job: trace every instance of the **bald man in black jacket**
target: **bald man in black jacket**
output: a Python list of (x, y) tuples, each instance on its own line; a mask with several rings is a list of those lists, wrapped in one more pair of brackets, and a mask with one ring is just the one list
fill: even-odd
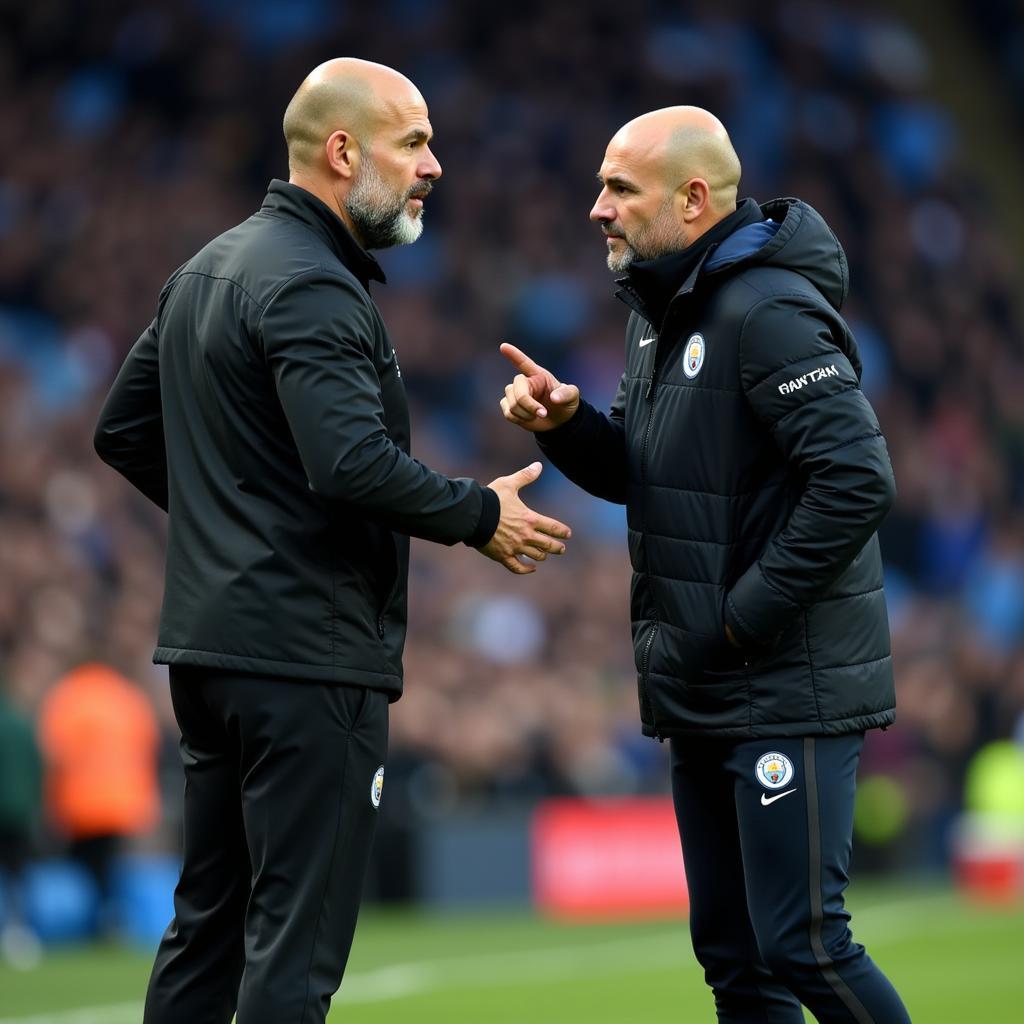
[(299, 88), (284, 117), (291, 180), (273, 182), (259, 212), (213, 241), (171, 276), (160, 295), (157, 316), (131, 351), (103, 408), (95, 439), (99, 455), (169, 514), (166, 586), (155, 660), (168, 664), (186, 774), (184, 868), (175, 895), (175, 916), (158, 951), (146, 1001), (145, 1024), (228, 1024), (235, 1012), (243, 1024), (322, 1023), (348, 957), (384, 776), (389, 702), (401, 696), (409, 537), (474, 547), (517, 574), (564, 550), (568, 527), (528, 510), (517, 493), (540, 473), (539, 462), (489, 485), (445, 477), (409, 456), (409, 413), (397, 357), (368, 287), (384, 276), (367, 249), (411, 242), (420, 234), (422, 206), (441, 170), (430, 149), (431, 128), (425, 103), (413, 84), (388, 67), (340, 58), (318, 67)]
[(641, 718), (645, 734), (671, 740), (673, 789), (689, 884), (693, 946), (715, 996), (720, 1021), (730, 1024), (801, 1024), (801, 1002), (827, 1024), (903, 1024), (910, 1019), (892, 986), (850, 934), (843, 898), (849, 864), (856, 769), (865, 730), (893, 723), (895, 699), (881, 560), (875, 531), (894, 499), (893, 474), (877, 418), (859, 387), (861, 367), (855, 340), (839, 313), (848, 285), (844, 251), (819, 214), (799, 200), (736, 203), (741, 166), (721, 123), (705, 110), (675, 106), (638, 117), (613, 137), (600, 170), (601, 192), (590, 215), (606, 234), (609, 269), (625, 272), (618, 295), (631, 310), (626, 331), (626, 368), (609, 415), (600, 413), (517, 348), (502, 347), (519, 372), (500, 401), (506, 420), (536, 434), (543, 451), (568, 477), (591, 493), (626, 506), (633, 579), (631, 602)]

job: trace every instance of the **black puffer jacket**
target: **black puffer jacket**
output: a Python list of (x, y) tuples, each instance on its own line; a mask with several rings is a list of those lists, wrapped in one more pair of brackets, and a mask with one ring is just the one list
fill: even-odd
[[(632, 266), (619, 294), (633, 310), (626, 332), (626, 370), (609, 417), (585, 404), (567, 425), (539, 438), (544, 451), (561, 470), (591, 493), (626, 505), (633, 568), (632, 619), (644, 732), (651, 735), (783, 736), (845, 733), (890, 724), (894, 718), (894, 692), (881, 560), (875, 531), (895, 497), (891, 465), (875, 415), (859, 387), (861, 367), (855, 342), (839, 312), (848, 284), (845, 256), (834, 235), (815, 211), (797, 200), (776, 200), (762, 207), (748, 200), (684, 252)], [(725, 642), (725, 622), (741, 643), (739, 650)]]
[(361, 249), (336, 215), (309, 191), (275, 180), (260, 211), (211, 242), (171, 277), (161, 293), (157, 316), (130, 353), (104, 406), (94, 439), (99, 455), (169, 514), (166, 586), (155, 660), (270, 676), (362, 685), (400, 695), (405, 632), (409, 535), (444, 543), (486, 544), (498, 524), (497, 493), (469, 479), (448, 479), (410, 457), (409, 411), (398, 363), (383, 321), (367, 290), (370, 278), (384, 279), (377, 262)]

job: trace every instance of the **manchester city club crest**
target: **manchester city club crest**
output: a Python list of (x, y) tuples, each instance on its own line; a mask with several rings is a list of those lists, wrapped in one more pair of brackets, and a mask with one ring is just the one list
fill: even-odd
[(684, 374), (689, 379), (695, 378), (701, 370), (705, 358), (706, 344), (704, 337), (699, 333), (694, 333), (687, 339), (684, 355)]
[(760, 784), (769, 789), (781, 789), (792, 781), (794, 774), (794, 768), (791, 760), (781, 753), (773, 751), (765, 754), (756, 762), (755, 777)]
[(371, 783), (370, 797), (373, 808), (378, 808), (380, 804), (382, 792), (384, 776), (384, 766), (382, 765), (376, 770)]

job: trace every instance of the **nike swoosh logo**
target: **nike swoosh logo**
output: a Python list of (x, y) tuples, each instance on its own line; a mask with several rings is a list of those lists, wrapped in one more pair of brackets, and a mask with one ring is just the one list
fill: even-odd
[(649, 337), (639, 340), (638, 347), (644, 347), (656, 341), (656, 337)]
[(765, 793), (761, 793), (761, 802), (762, 806), (768, 806), (778, 800), (797, 791), (795, 788), (775, 795), (769, 798)]

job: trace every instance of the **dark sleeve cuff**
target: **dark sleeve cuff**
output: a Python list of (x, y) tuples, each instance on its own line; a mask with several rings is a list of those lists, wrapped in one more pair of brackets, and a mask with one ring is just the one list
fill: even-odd
[(549, 431), (535, 433), (536, 441), (541, 450), (557, 450), (566, 443), (571, 443), (576, 435), (587, 426), (587, 421), (597, 411), (585, 401), (581, 399), (579, 407), (573, 416), (563, 424)]
[(492, 538), (496, 530), (500, 517), (500, 502), (497, 493), (489, 487), (482, 487), (482, 506), (480, 516), (475, 531), (465, 542), (468, 547), (479, 548), (485, 546)]

